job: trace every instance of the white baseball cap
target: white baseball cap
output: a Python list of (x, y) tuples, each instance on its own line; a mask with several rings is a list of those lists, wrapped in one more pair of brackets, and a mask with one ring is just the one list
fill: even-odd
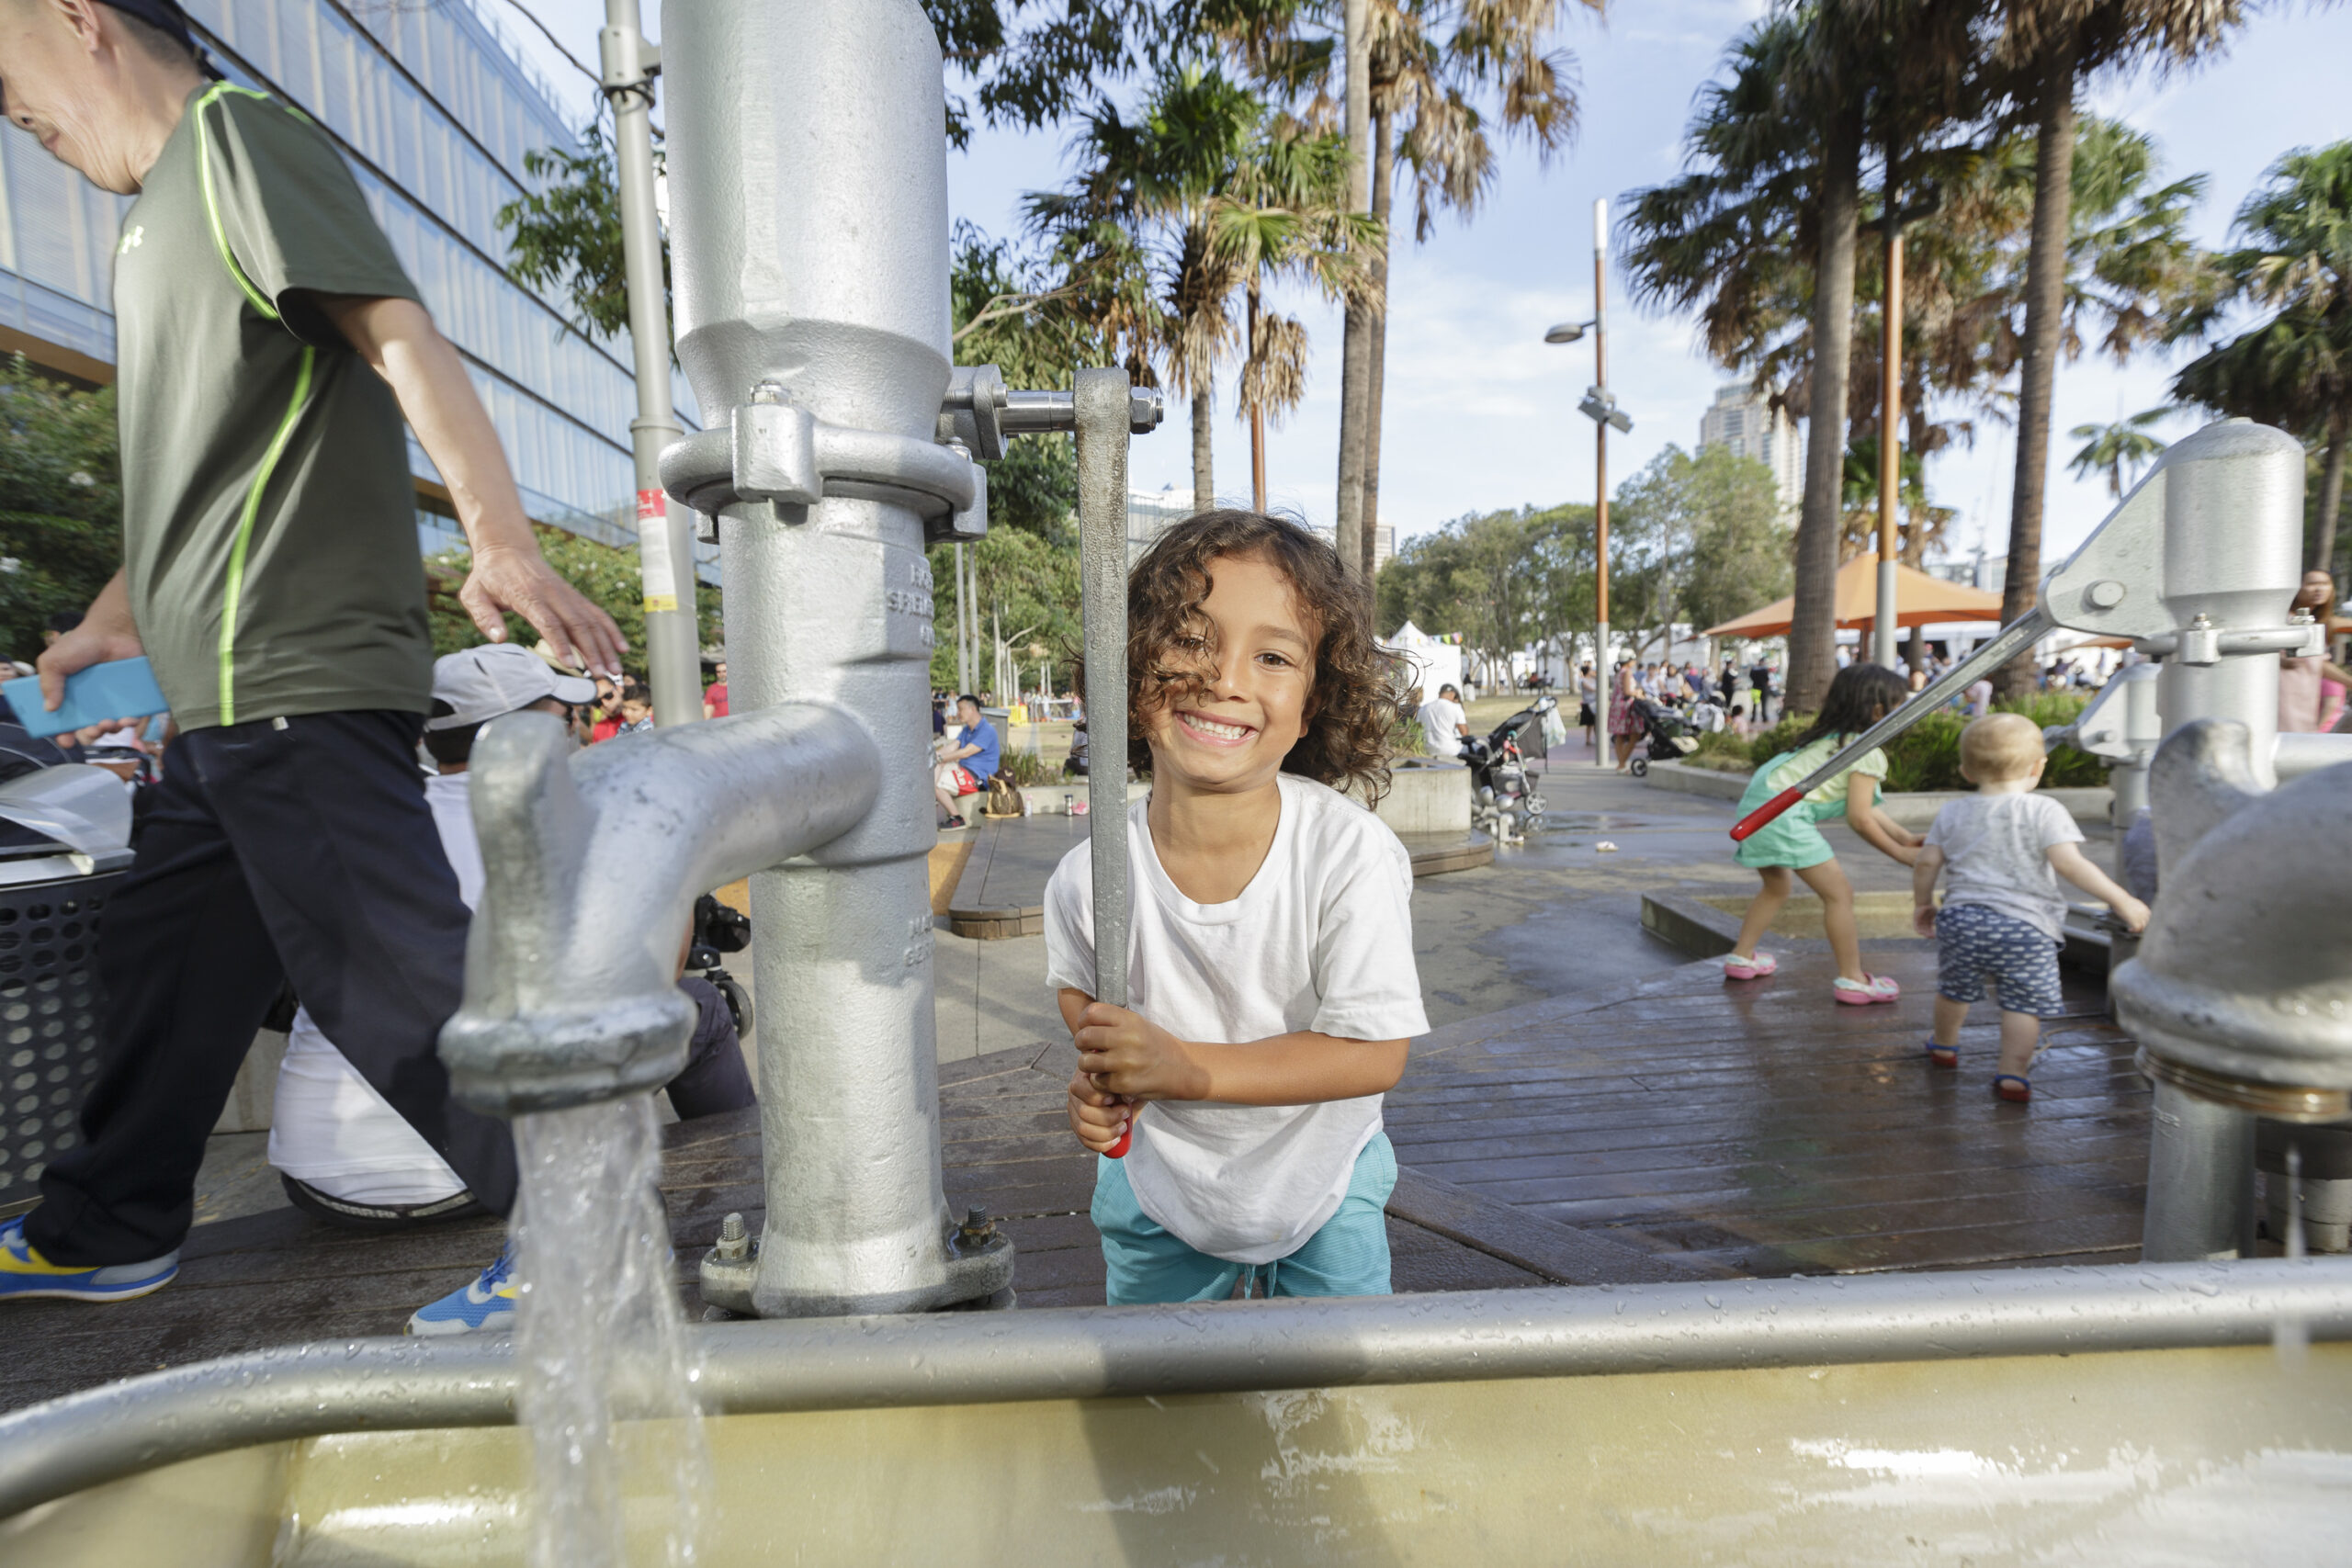
[(454, 711), (427, 719), (425, 728), (436, 731), (479, 724), (550, 697), (571, 705), (587, 702), (596, 695), (594, 681), (560, 672), (528, 649), (511, 642), (481, 645), (440, 658), (435, 663), (432, 696)]

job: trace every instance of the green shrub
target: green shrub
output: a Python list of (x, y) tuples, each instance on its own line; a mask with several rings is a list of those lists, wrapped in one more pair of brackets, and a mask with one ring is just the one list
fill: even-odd
[(1886, 793), (1965, 789), (1970, 787), (1959, 773), (1959, 738), (1966, 721), (1959, 715), (1946, 710), (1927, 715), (1886, 749), (1889, 771), (1883, 787)]
[(1750, 743), (1727, 728), (1699, 734), (1697, 749), (1685, 759), (1689, 762), (1723, 771), (1751, 770), (1758, 760), (1751, 751)]
[(1049, 763), (1040, 753), (1025, 750), (1005, 752), (1001, 759), (1000, 772), (1017, 787), (1024, 789), (1062, 778), (1064, 770), (1059, 762)]
[[(1884, 786), (1887, 793), (1968, 790), (1973, 787), (1960, 773), (1959, 737), (1967, 721), (1957, 712), (1948, 708), (1924, 716), (1887, 748), (1889, 772)], [(2096, 759), (2068, 746), (2052, 750), (2041, 787), (2100, 787), (2108, 783), (2106, 768)], [(2018, 712), (2041, 728), (2072, 723), (2089, 699), (2076, 693), (2036, 693), (2023, 699), (1998, 704), (2000, 710)], [(1811, 715), (1788, 715), (1747, 744), (1753, 764), (1759, 766), (1774, 756), (1795, 749), (1800, 735), (1814, 722)]]
[(1812, 714), (1784, 714), (1781, 719), (1755, 736), (1749, 743), (1751, 760), (1758, 767), (1778, 754), (1796, 749), (1798, 737), (1815, 721)]

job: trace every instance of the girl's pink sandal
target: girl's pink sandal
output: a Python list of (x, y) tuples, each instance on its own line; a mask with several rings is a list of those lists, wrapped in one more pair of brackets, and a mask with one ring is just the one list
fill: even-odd
[(1725, 955), (1723, 962), (1724, 978), (1728, 980), (1746, 980), (1767, 976), (1776, 973), (1777, 962), (1770, 954), (1759, 953), (1742, 959), (1734, 953)]
[(1862, 981), (1857, 982), (1839, 977), (1833, 982), (1833, 994), (1836, 1002), (1850, 1005), (1868, 1005), (1896, 1002), (1900, 996), (1899, 983), (1888, 976), (1866, 975)]

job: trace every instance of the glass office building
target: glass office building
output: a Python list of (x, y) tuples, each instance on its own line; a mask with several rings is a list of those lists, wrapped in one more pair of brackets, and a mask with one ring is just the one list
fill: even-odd
[[(517, 284), (503, 271), (507, 246), (495, 214), (533, 184), (523, 162), (530, 150), (577, 146), (577, 130), (492, 20), (463, 0), (184, 0), (206, 48), (227, 77), (300, 107), (334, 139), (438, 326), (458, 349), (500, 434), (527, 508), (536, 518), (621, 547), (636, 545), (629, 431), (636, 406), (628, 341), (592, 341), (571, 327), (560, 304)], [(0, 133), (0, 351), (19, 350), (42, 366), (94, 382), (109, 378), (113, 354), (109, 266), (125, 199), (96, 190), (11, 125)], [(422, 546), (428, 553), (463, 543), (429, 463), (412, 442)], [(583, 79), (577, 94), (583, 115), (593, 106), (594, 88)], [(672, 400), (690, 408), (682, 379), (673, 378)], [(715, 581), (715, 547), (704, 547), (706, 576)]]

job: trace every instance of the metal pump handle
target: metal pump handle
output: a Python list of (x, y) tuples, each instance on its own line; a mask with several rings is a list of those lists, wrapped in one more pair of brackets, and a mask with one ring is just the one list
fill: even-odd
[(2056, 627), (2047, 610), (2038, 605), (1837, 752), (1801, 782), (1777, 794), (1736, 823), (1729, 832), (1734, 840), (1746, 840), (1871, 750), (1901, 735), (1982, 675), (2002, 666)]
[[(1128, 714), (1125, 509), (1131, 412), (1129, 381), (1125, 370), (1078, 369), (1073, 390), (1079, 491), (1089, 755), (1088, 779), (1096, 999), (1125, 1008), (1128, 999), (1128, 861), (1125, 786)], [(1124, 1157), (1132, 1140), (1132, 1117), (1128, 1131), (1107, 1154)]]

